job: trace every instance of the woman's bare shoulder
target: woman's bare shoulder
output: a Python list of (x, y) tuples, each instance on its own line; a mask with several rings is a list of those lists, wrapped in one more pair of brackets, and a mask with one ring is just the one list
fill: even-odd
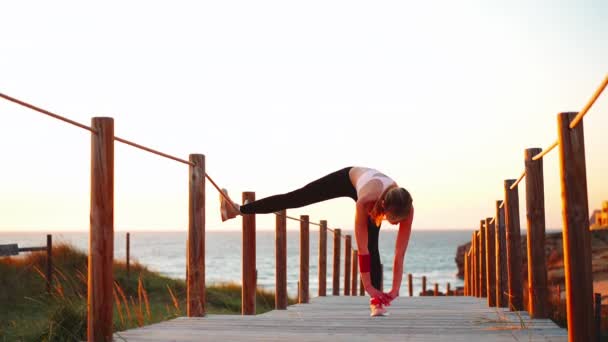
[(368, 170), (371, 168), (357, 166), (353, 166), (349, 171), (349, 176), (354, 185), (355, 184), (359, 177)]

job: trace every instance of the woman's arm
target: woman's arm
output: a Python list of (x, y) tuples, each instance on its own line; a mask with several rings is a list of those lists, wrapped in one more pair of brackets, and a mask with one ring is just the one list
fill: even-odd
[(411, 228), (414, 212), (414, 208), (412, 207), (410, 215), (404, 220), (400, 222), (399, 229), (396, 241), (393, 271), (393, 280), (392, 289), (389, 294), (390, 297), (394, 299), (399, 295), (399, 290), (401, 285), (403, 273), (403, 261), (408, 245), (411, 233)]
[[(367, 227), (368, 212), (373, 202), (359, 201), (356, 206), (355, 227), (355, 236), (358, 249), (358, 254), (369, 261), (368, 238), (368, 225)], [(369, 269), (365, 273), (360, 262), (359, 266), (361, 273), (361, 279), (366, 292), (373, 298), (377, 298), (389, 305), (390, 300), (388, 295), (375, 288), (372, 284)]]

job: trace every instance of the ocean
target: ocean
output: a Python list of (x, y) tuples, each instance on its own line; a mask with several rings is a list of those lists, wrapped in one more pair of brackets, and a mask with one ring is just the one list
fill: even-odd
[[(412, 273), (414, 277), (414, 294), (418, 295), (421, 290), (421, 276), (427, 276), (427, 289), (432, 289), (435, 283), (439, 284), (440, 291), (444, 292), (446, 284), (450, 283), (453, 289), (464, 284), (457, 276), (457, 266), (454, 260), (456, 254), (457, 246), (470, 240), (471, 230), (413, 230), (405, 258), (404, 273), (400, 291), (402, 297), (407, 295), (407, 273)], [(186, 231), (164, 232), (145, 232), (135, 231), (130, 233), (131, 247), (131, 260), (135, 260), (164, 275), (175, 278), (185, 278), (186, 270), (186, 239), (187, 235)], [(207, 284), (227, 282), (241, 282), (241, 231), (208, 231), (206, 235), (206, 274)], [(88, 232), (0, 232), (0, 244), (18, 243), (19, 247), (42, 246), (46, 245), (46, 233), (53, 234), (53, 243), (68, 243), (85, 252), (88, 250)], [(275, 271), (274, 231), (258, 230), (256, 237), (256, 262), (258, 273), (258, 286), (274, 291)], [(290, 296), (296, 296), (299, 271), (299, 232), (288, 230), (287, 235), (287, 252), (288, 292)], [(389, 291), (392, 284), (392, 269), (396, 231), (388, 229), (380, 232), (379, 246), (384, 269), (384, 283), (385, 291)], [(309, 281), (310, 295), (314, 297), (318, 292), (318, 232), (311, 225), (310, 234), (310, 250)], [(333, 261), (333, 235), (328, 231), (327, 272), (327, 292), (331, 294)], [(124, 260), (126, 253), (125, 246), (126, 232), (115, 232), (115, 259)], [(341, 294), (344, 274), (344, 243), (342, 243), (341, 258)], [(343, 230), (343, 234), (353, 234)]]

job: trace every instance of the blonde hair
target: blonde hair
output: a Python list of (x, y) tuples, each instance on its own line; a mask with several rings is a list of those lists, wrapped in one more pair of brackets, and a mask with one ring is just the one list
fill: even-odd
[(393, 187), (385, 190), (375, 204), (370, 212), (370, 216), (378, 227), (381, 223), (387, 211), (394, 214), (395, 216), (404, 218), (408, 216), (411, 210), (413, 201), (409, 192), (404, 188)]

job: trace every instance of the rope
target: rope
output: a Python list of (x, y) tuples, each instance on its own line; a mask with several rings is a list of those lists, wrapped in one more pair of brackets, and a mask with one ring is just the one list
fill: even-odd
[(172, 156), (156, 150), (143, 146), (125, 139), (114, 136), (114, 140), (134, 147), (166, 158), (182, 163), (192, 166), (195, 166), (195, 164), (189, 161), (184, 160), (177, 157)]
[(521, 181), (522, 181), (526, 174), (525, 170), (520, 177), (519, 177), (515, 183), (511, 185), (510, 190), (514, 190)]
[(556, 140), (554, 143), (540, 153), (534, 156), (534, 157), (531, 159), (535, 161), (540, 159), (550, 152), (556, 147), (558, 146), (559, 142)]
[(588, 102), (581, 112), (578, 113), (576, 117), (572, 120), (569, 126), (571, 129), (577, 126), (577, 125), (583, 118), (588, 111), (592, 106), (603, 91), (607, 86), (608, 84), (608, 76), (607, 74), (602, 83)]
[[(304, 221), (296, 217), (285, 215), (286, 218), (292, 220), (301, 222), (305, 222)], [(308, 223), (312, 225), (314, 225), (320, 227), (321, 225), (320, 223), (312, 222), (309, 219)], [(335, 229), (334, 229), (327, 227), (326, 229), (331, 232), (334, 233), (335, 233)], [(284, 216), (278, 212), (275, 212), (277, 213), (273, 213), (277, 216)], [(345, 235), (341, 235), (341, 239), (345, 239)]]
[[(603, 81), (586, 105), (569, 124), (569, 128), (572, 129), (576, 127), (587, 113), (608, 85), (608, 76), (607, 74)], [(533, 157), (532, 160), (536, 161), (542, 158), (549, 153), (556, 147), (559, 145), (559, 140), (554, 141), (549, 147)], [(517, 181), (509, 188), (513, 190), (525, 176), (525, 170)], [(500, 207), (501, 208), (503, 207), (504, 201)]]
[[(0, 97), (17, 104), (65, 122), (97, 134), (96, 130), (90, 127), (49, 111), (12, 97), (2, 93), (0, 93)], [(191, 166), (196, 166), (196, 164), (192, 162), (155, 150), (125, 139), (115, 136), (114, 140), (147, 152)], [(213, 186), (228, 203), (233, 206), (233, 208), (238, 210), (237, 206), (229, 198), (209, 175), (210, 174), (205, 173), (205, 177), (211, 182)], [(291, 216), (285, 216), (289, 219), (302, 222), (302, 220)], [(309, 224), (320, 226), (319, 223), (309, 221)], [(330, 232), (335, 233), (335, 229), (327, 228)], [(345, 239), (345, 234), (340, 236)]]
[(12, 102), (31, 109), (33, 110), (52, 117), (59, 120), (66, 122), (73, 125), (97, 134), (96, 130), (95, 130), (90, 127), (69, 119), (59, 115), (35, 106), (25, 102), (9, 96), (2, 93), (0, 93), (0, 97)]
[[(0, 97), (17, 104), (57, 119), (68, 123), (97, 134), (97, 131), (90, 127), (77, 122), (28, 103), (4, 94), (0, 92)], [(155, 150), (136, 143), (119, 137), (114, 137), (114, 140), (150, 153), (191, 166), (195, 166), (195, 163), (174, 156)], [(210, 176), (205, 172), (205, 176), (227, 201), (229, 197), (221, 190)], [(228, 202), (232, 204), (229, 200)]]

